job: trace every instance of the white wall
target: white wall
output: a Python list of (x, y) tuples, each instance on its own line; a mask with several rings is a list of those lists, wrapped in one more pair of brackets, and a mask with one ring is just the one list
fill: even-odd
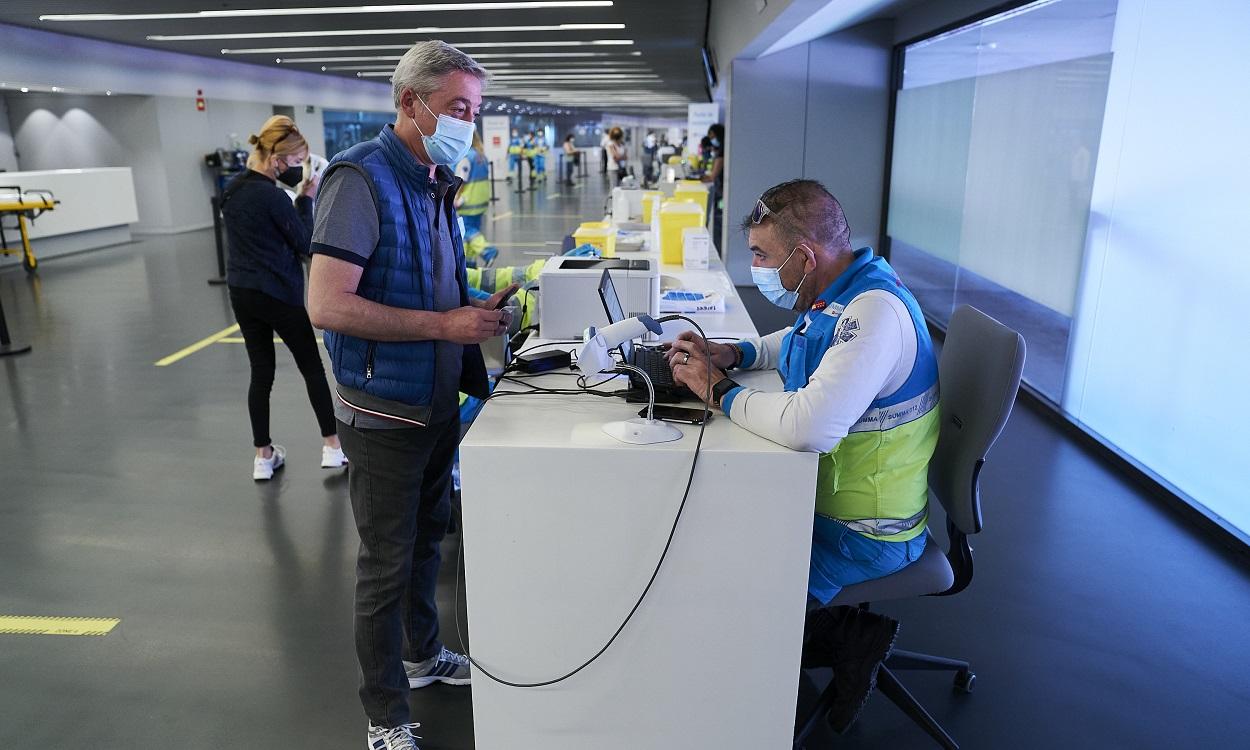
[[(8, 94), (9, 117), (0, 119), (0, 167), (5, 166), (5, 121), (11, 125), (14, 143), (6, 152), (18, 154), (13, 167), (28, 170), (126, 165), (133, 169), (140, 216), (136, 232), (170, 233), (211, 226), (209, 199), (213, 190), (211, 177), (203, 165), (203, 155), (236, 142), (247, 149), (247, 140), (279, 106), (289, 107), (314, 152), (326, 155), (322, 107), (389, 111), (392, 107), (389, 85), (131, 47), (0, 24), (0, 47), (3, 51), (6, 81), (93, 91), (99, 94)], [(206, 111), (195, 110), (196, 90), (204, 91)], [(110, 89), (114, 96), (100, 95)]]
[(212, 179), (203, 162), (204, 155), (218, 146), (227, 146), (235, 139), (246, 149), (249, 135), (258, 132), (261, 126), (272, 114), (272, 106), (263, 103), (214, 100), (208, 102), (205, 112), (197, 111), (191, 98), (155, 97), (160, 133), (161, 157), (169, 187), (170, 223), (163, 231), (172, 232), (212, 226), (210, 199), (213, 193)]
[(162, 156), (161, 141), (155, 98), (136, 96), (95, 97), (30, 93), (9, 96), (10, 112), (20, 169), (28, 171), (96, 167), (132, 167), (140, 220), (133, 228), (138, 231), (154, 231), (171, 226), (170, 192)]
[[(130, 166), (134, 173), (141, 220), (133, 227), (136, 232), (169, 233), (211, 226), (209, 199), (213, 192), (212, 177), (202, 162), (204, 155), (218, 147), (230, 147), (234, 141), (247, 149), (247, 140), (274, 112), (271, 104), (210, 99), (206, 111), (197, 111), (193, 97), (87, 96), (35, 93), (9, 97), (21, 170)], [(325, 149), (320, 113), (299, 115), (298, 123), (318, 139), (313, 146)]]
[(1074, 416), (1187, 493), (1245, 531), (1250, 531), (1250, 501), (1244, 478), (1250, 426), (1241, 409), (1250, 366), (1246, 321), (1250, 321), (1250, 186), (1250, 99), (1244, 94), (1250, 75), (1250, 56), (1245, 55), (1245, 35), (1250, 26), (1250, 4), (1228, 0), (1121, 0), (1117, 15), (1110, 85), (1093, 193), (1083, 282), (1079, 296), (1063, 405)]
[(17, 169), (17, 163), (16, 152), (11, 129), (6, 98), (0, 94), (0, 170), (13, 171)]

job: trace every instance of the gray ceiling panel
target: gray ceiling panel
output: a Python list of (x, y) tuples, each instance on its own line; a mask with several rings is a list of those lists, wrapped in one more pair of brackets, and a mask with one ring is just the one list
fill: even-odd
[[(403, 46), (422, 39), (441, 38), (452, 44), (499, 44), (503, 47), (467, 47), (496, 77), (486, 93), (514, 92), (512, 98), (560, 105), (671, 113), (685, 109), (684, 101), (707, 101), (700, 52), (709, 0), (615, 0), (610, 7), (499, 9), (420, 12), (337, 13), (266, 16), (122, 20), (40, 20), (41, 16), (65, 14), (193, 13), (203, 11), (345, 7), (367, 5), (359, 0), (252, 0), (248, 2), (212, 2), (208, 0), (167, 0), (163, 2), (138, 2), (134, 0), (7, 0), (0, 4), (0, 22), (55, 32), (195, 55), (353, 78), (371, 72), (370, 80), (385, 81), (387, 60), (324, 60), (339, 57), (392, 57), (402, 54)], [(620, 23), (624, 29), (563, 29), (543, 31), (477, 31), (482, 27)], [(239, 39), (159, 40), (151, 36), (284, 33), (318, 33), (314, 36), (269, 36)], [(632, 40), (632, 45), (536, 46), (535, 42), (584, 42), (594, 40)], [(331, 47), (334, 51), (261, 52), (223, 55), (222, 50), (294, 48)], [(376, 33), (429, 27), (474, 29), (467, 32), (427, 33)], [(669, 102), (670, 110), (635, 107), (636, 102), (658, 103)], [(652, 92), (652, 100), (633, 98), (635, 91)], [(393, 49), (344, 50), (340, 47), (393, 47)], [(313, 62), (290, 62), (302, 58), (316, 58)], [(531, 77), (556, 75), (561, 79)]]

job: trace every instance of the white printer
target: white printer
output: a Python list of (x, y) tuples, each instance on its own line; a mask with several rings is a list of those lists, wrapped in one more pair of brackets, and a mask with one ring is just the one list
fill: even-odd
[(541, 272), (539, 286), (542, 301), (539, 312), (539, 333), (544, 339), (563, 340), (580, 340), (585, 329), (591, 325), (602, 327), (608, 322), (597, 290), (604, 270), (609, 270), (626, 316), (641, 314), (658, 315), (660, 279), (658, 262), (652, 259), (592, 258), (557, 256), (548, 260)]

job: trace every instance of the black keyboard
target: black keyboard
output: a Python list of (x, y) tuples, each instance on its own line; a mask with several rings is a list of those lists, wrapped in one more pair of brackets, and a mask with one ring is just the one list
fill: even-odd
[(663, 352), (656, 348), (646, 348), (636, 346), (633, 351), (633, 365), (645, 371), (656, 389), (671, 390), (679, 387), (674, 380), (670, 366)]

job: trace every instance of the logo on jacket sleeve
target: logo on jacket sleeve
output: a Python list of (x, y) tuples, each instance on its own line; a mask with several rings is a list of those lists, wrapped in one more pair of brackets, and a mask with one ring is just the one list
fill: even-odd
[(856, 338), (860, 330), (860, 326), (857, 319), (853, 317), (844, 317), (839, 320), (835, 335), (834, 345), (841, 343), (846, 343)]

